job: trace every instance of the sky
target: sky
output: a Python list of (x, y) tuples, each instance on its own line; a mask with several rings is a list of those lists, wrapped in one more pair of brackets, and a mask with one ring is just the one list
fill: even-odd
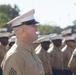
[(35, 9), (35, 16), (36, 20), (40, 22), (42, 24), (47, 24), (61, 26), (59, 27), (64, 28), (68, 26), (69, 24), (70, 26), (73, 25), (73, 21), (76, 20), (76, 0), (1, 0), (0, 3), (1, 4), (9, 4), (13, 7), (15, 3), (17, 5), (21, 11), (20, 14), (21, 15), (27, 12), (32, 9)]

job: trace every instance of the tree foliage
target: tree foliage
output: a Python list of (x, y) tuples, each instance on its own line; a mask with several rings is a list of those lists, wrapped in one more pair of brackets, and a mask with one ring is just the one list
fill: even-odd
[(7, 20), (8, 22), (10, 19), (6, 14), (0, 12), (0, 28), (5, 27), (6, 27)]
[(8, 27), (8, 31), (11, 31), (12, 29), (10, 25), (7, 25), (7, 22), (12, 19), (19, 15), (20, 10), (19, 9), (15, 4), (13, 8), (11, 5), (0, 5), (0, 28), (6, 27), (7, 29)]
[(40, 34), (44, 34), (42, 35), (53, 33), (60, 33), (62, 30), (60, 27), (56, 26), (44, 25), (40, 25), (39, 28)]
[[(10, 25), (7, 25), (7, 22), (12, 19), (19, 15), (20, 10), (17, 5), (13, 5), (15, 6), (13, 7), (9, 4), (7, 5), (0, 5), (0, 28), (7, 27), (9, 32), (10, 31), (12, 30), (12, 29)], [(54, 25), (55, 26), (47, 24), (41, 25), (39, 26), (39, 30), (40, 34), (44, 34), (42, 35), (46, 34), (57, 33), (61, 33), (62, 30), (72, 28), (76, 28), (76, 20), (72, 23), (75, 24), (71, 26), (67, 26), (67, 27), (63, 29), (58, 26)]]
[(10, 18), (12, 19), (19, 15), (20, 10), (19, 9), (16, 4), (15, 6), (14, 4), (14, 7), (13, 7), (10, 5), (0, 5), (0, 12), (4, 13), (5, 14)]
[(56, 33), (60, 34), (62, 30), (59, 26), (53, 26), (53, 30), (52, 33)]

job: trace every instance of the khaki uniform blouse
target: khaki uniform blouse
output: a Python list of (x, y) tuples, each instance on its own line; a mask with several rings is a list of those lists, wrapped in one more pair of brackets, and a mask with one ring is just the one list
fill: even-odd
[(72, 53), (74, 49), (75, 48), (72, 48), (66, 45), (62, 50), (63, 56), (63, 65), (65, 70), (68, 70), (69, 69), (68, 66), (69, 61), (71, 57)]
[(3, 75), (44, 75), (44, 71), (43, 68), (42, 63), (39, 59), (35, 53), (35, 52), (31, 46), (27, 45), (27, 44), (22, 42), (18, 40), (17, 41), (13, 46), (7, 53), (3, 61), (1, 67), (2, 65)]
[[(38, 48), (36, 48), (36, 54), (38, 55), (43, 64), (43, 67), (44, 67), (44, 71), (46, 74), (49, 74), (52, 75), (52, 68), (51, 69), (50, 58), (49, 55), (46, 50), (46, 51), (41, 47), (41, 45), (38, 46)], [(38, 49), (38, 50), (37, 50)]]
[(63, 68), (63, 60), (62, 53), (60, 49), (53, 45), (53, 46), (48, 49), (48, 53), (49, 51), (51, 61), (50, 61), (53, 69), (60, 70), (64, 69)]

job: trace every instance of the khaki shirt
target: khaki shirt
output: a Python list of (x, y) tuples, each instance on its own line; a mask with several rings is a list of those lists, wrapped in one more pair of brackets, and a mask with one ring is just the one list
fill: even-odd
[(68, 65), (71, 70), (76, 74), (76, 48), (73, 52)]
[[(45, 74), (49, 74), (52, 75), (52, 68), (51, 69), (50, 58), (49, 55), (46, 50), (46, 51), (41, 47), (41, 45), (38, 46), (38, 48), (36, 48), (36, 54), (38, 55), (43, 64), (43, 67), (44, 67), (44, 72), (45, 72)], [(37, 50), (38, 49), (38, 50)]]
[(68, 70), (69, 68), (68, 67), (68, 63), (71, 57), (72, 53), (74, 49), (75, 48), (72, 48), (66, 45), (62, 50), (63, 56), (63, 63), (64, 69)]
[(6, 53), (6, 47), (4, 47), (1, 43), (0, 45), (0, 66), (1, 64), (3, 59)]
[(22, 42), (18, 40), (17, 41), (7, 53), (1, 65), (2, 66), (3, 74), (4, 75), (44, 75), (44, 71), (43, 68), (42, 63), (39, 59), (37, 55), (35, 53), (32, 47), (28, 45), (27, 44)]
[(50, 56), (51, 61), (50, 61), (53, 69), (62, 70), (63, 68), (63, 60), (62, 53), (60, 49), (53, 45), (53, 46), (48, 49), (48, 54), (49, 52)]

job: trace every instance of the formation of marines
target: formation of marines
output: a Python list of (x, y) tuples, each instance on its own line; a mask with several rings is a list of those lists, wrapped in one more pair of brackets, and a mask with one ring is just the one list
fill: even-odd
[(34, 11), (34, 9), (30, 11), (21, 16), (17, 17), (9, 22), (8, 23), (8, 24), (12, 24), (12, 27), (14, 31), (10, 33), (8, 31), (7, 33), (7, 28), (1, 28), (0, 31), (0, 75), (76, 75), (76, 30), (68, 29), (61, 32), (61, 34), (54, 33), (47, 35), (38, 35), (36, 34), (38, 26), (35, 24), (39, 24), (38, 23), (34, 18), (35, 9)]

